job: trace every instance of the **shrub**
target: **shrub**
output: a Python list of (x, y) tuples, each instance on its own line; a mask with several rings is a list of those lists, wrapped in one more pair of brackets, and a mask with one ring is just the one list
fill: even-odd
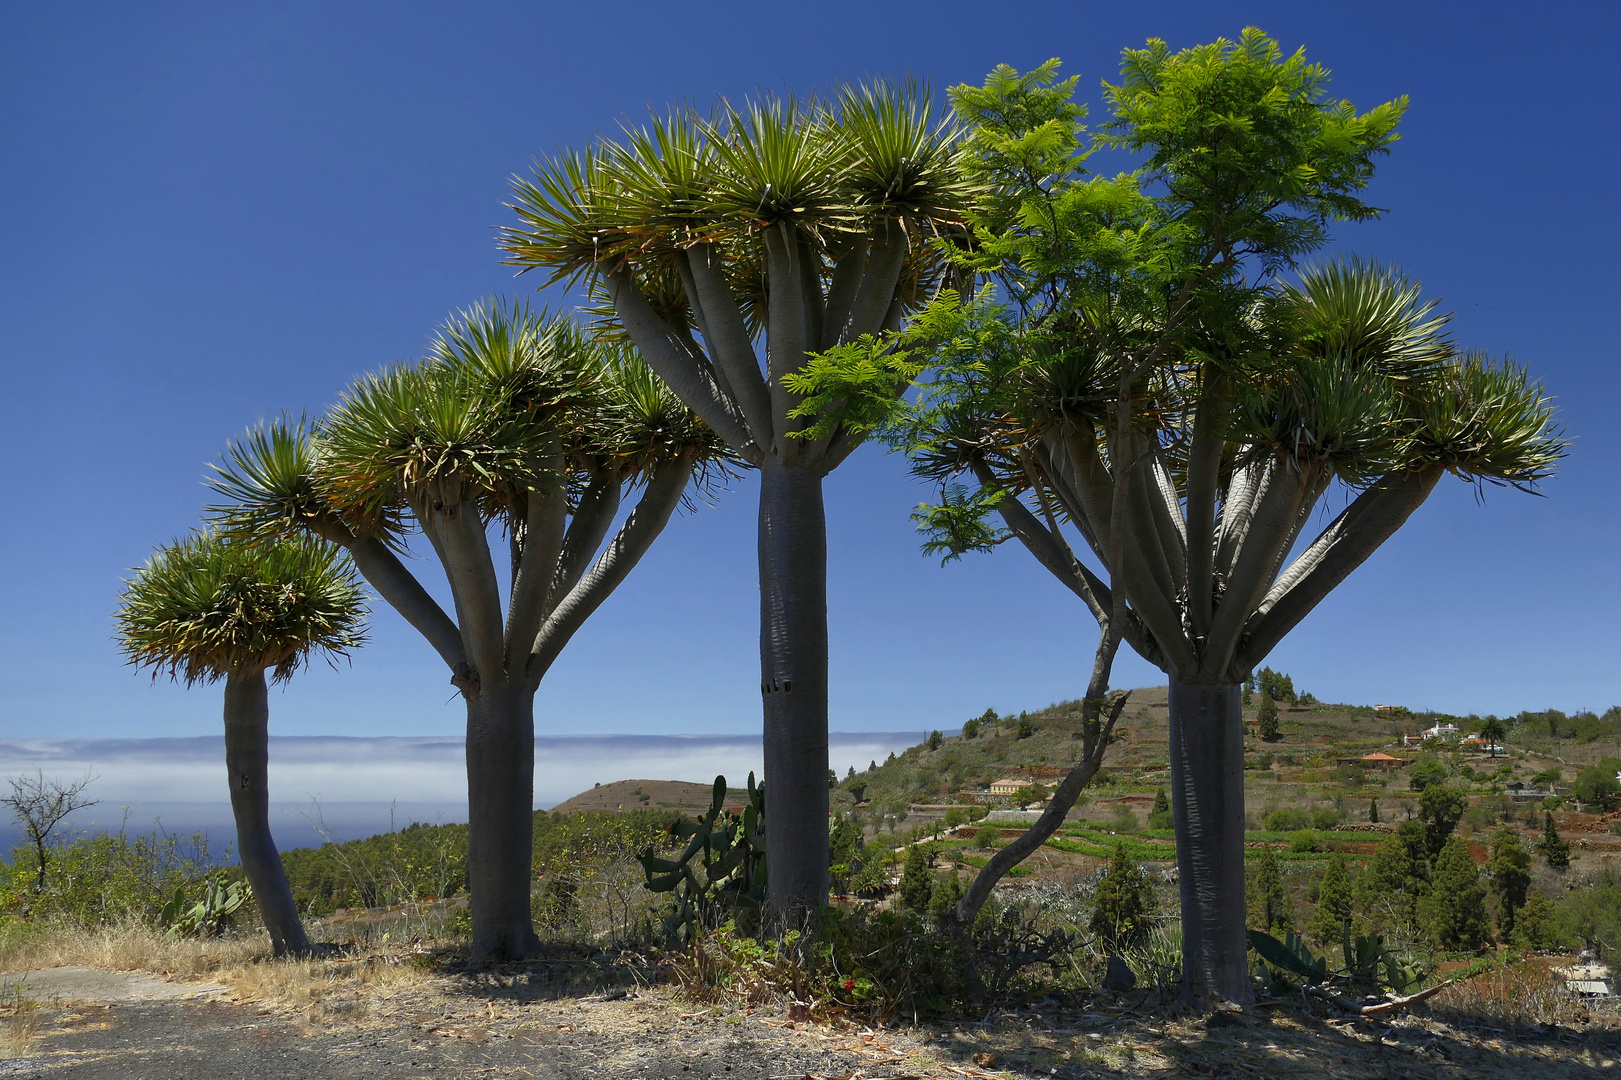
[(943, 922), (964, 894), (965, 890), (963, 883), (957, 872), (953, 871), (949, 873), (937, 876), (934, 881), (928, 904), (928, 914), (935, 923)]
[(1161, 788), (1157, 790), (1154, 804), (1149, 816), (1149, 828), (1155, 830), (1166, 830), (1174, 828), (1174, 814), (1169, 804), (1165, 791)]
[(975, 843), (976, 847), (987, 850), (994, 848), (999, 844), (1001, 837), (1001, 829), (991, 825), (984, 825), (979, 828), (975, 835)]
[(1583, 803), (1592, 805), (1606, 811), (1613, 809), (1621, 799), (1621, 782), (1617, 782), (1616, 775), (1621, 769), (1621, 759), (1606, 755), (1597, 765), (1579, 772), (1573, 784), (1571, 795)]
[(1290, 837), (1288, 850), (1292, 853), (1311, 853), (1317, 851), (1318, 839), (1318, 834), (1313, 830), (1308, 829), (1295, 832)]
[(1297, 808), (1279, 808), (1268, 813), (1265, 819), (1265, 830), (1276, 832), (1293, 832), (1310, 828), (1313, 824), (1310, 812)]
[(1324, 831), (1331, 830), (1340, 824), (1344, 817), (1341, 811), (1333, 807), (1320, 807), (1313, 810), (1311, 816), (1313, 828)]
[(1017, 739), (1023, 739), (1030, 738), (1034, 733), (1035, 729), (1031, 720), (1024, 716), (1021, 716), (1018, 722), (1017, 731)]

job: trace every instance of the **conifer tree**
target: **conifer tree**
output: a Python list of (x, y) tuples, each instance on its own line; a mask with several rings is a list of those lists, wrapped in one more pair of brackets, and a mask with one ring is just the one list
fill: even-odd
[(1553, 869), (1562, 871), (1568, 868), (1570, 863), (1569, 844), (1560, 837), (1551, 812), (1545, 811), (1545, 826), (1544, 837), (1539, 846), (1548, 866)]
[(1369, 815), (1368, 819), (1370, 823), (1379, 823), (1380, 817), (1379, 806), (1376, 797), (1371, 797), (1369, 807)]
[(1258, 711), (1259, 731), (1262, 739), (1269, 742), (1278, 740), (1280, 732), (1279, 713), (1275, 702), (1271, 695), (1263, 692)]
[(1307, 928), (1308, 933), (1322, 945), (1326, 946), (1340, 942), (1344, 935), (1346, 925), (1352, 917), (1352, 890), (1349, 876), (1343, 855), (1336, 853), (1328, 863), (1318, 888), (1318, 907)]
[(1292, 931), (1294, 927), (1293, 906), (1280, 874), (1275, 853), (1271, 848), (1264, 848), (1261, 852), (1247, 892), (1249, 920), (1253, 927), (1275, 933)]
[(1353, 890), (1356, 911), (1368, 928), (1381, 931), (1399, 926), (1411, 926), (1416, 923), (1418, 900), (1427, 882), (1426, 849), (1423, 826), (1416, 822), (1402, 822), (1397, 831), (1379, 844), (1367, 866), (1358, 877)]
[(1148, 927), (1151, 902), (1150, 886), (1140, 867), (1127, 858), (1123, 843), (1118, 841), (1108, 869), (1100, 881), (1094, 896), (1094, 910), (1088, 929), (1111, 944), (1127, 943), (1141, 937)]
[(900, 899), (907, 908), (917, 911), (926, 911), (933, 892), (933, 883), (930, 873), (931, 854), (926, 845), (914, 844), (907, 851), (900, 887)]
[(1480, 883), (1479, 871), (1462, 839), (1455, 836), (1447, 840), (1436, 859), (1428, 893), (1421, 902), (1421, 916), (1426, 929), (1437, 944), (1445, 949), (1472, 951), (1480, 949), (1491, 935), (1486, 912), (1485, 892)]
[(1492, 891), (1497, 900), (1499, 936), (1502, 941), (1510, 941), (1518, 911), (1525, 904), (1530, 881), (1531, 856), (1518, 836), (1506, 826), (1500, 826), (1491, 838), (1491, 855), (1487, 865)]

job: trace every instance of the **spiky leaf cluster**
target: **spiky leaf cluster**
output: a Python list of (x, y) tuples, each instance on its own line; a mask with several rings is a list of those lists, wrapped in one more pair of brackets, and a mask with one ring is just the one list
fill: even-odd
[(520, 226), (507, 229), (503, 244), (515, 265), (545, 269), (553, 280), (587, 277), (629, 268), (662, 315), (685, 314), (685, 287), (678, 254), (699, 245), (716, 245), (723, 253), (725, 272), (751, 332), (759, 332), (765, 313), (764, 235), (775, 228), (794, 243), (803, 271), (832, 286), (833, 263), (852, 241), (897, 230), (912, 242), (902, 281), (903, 300), (927, 298), (920, 286), (945, 266), (934, 240), (961, 236), (963, 214), (975, 189), (956, 166), (956, 128), (934, 115), (926, 87), (909, 82), (852, 85), (817, 98), (765, 97), (734, 106), (725, 102), (706, 115), (685, 107), (638, 126), (626, 124), (620, 136), (584, 150), (567, 151), (537, 165), (532, 180), (513, 180)]
[(660, 462), (684, 455), (715, 475), (724, 475), (726, 454), (719, 443), (629, 347), (588, 337), (572, 322), (516, 305), (478, 304), (444, 324), (426, 358), (359, 378), (319, 424), (284, 419), (259, 427), (231, 446), (211, 486), (227, 501), (211, 509), (225, 529), (240, 535), (271, 535), (305, 529), (330, 538), (376, 537), (395, 543), (409, 515), (435, 504), (473, 502), (487, 521), (519, 513), (528, 492), (550, 486), (575, 499), (591, 477), (606, 469), (634, 481), (649, 474)]
[(301, 535), (251, 545), (210, 532), (195, 534), (160, 548), (126, 585), (116, 617), (118, 641), (128, 662), (191, 684), (214, 681), (235, 672), (270, 670), (274, 680), (286, 680), (314, 653), (340, 657), (363, 642), (366, 607), (351, 565), (339, 549), (314, 537)]

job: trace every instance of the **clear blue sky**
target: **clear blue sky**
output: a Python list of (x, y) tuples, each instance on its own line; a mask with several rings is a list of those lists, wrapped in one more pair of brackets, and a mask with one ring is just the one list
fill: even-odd
[[(509, 178), (537, 155), (671, 102), (910, 71), (942, 86), (1060, 55), (1094, 104), (1122, 49), (1158, 35), (1181, 47), (1256, 24), (1334, 69), (1334, 90), (1364, 107), (1407, 93), (1413, 108), (1371, 194), (1389, 216), (1340, 233), (1341, 246), (1402, 265), (1456, 310), (1459, 340), (1527, 362), (1558, 398), (1576, 450), (1542, 499), (1448, 482), (1404, 530), (1275, 652), (1272, 662), (1320, 697), (1480, 712), (1621, 703), (1615, 345), (1618, 22), (1608, 5), (1558, 3), (1068, 3), (580, 4), (11, 4), (0, 17), (0, 449), (4, 460), (0, 736), (195, 735), (218, 729), (219, 692), (154, 685), (120, 665), (108, 619), (126, 569), (197, 520), (205, 466), (235, 432), (280, 410), (320, 412), (355, 374), (420, 352), (440, 318), (483, 294), (532, 290), (500, 264), (494, 241)], [(1084, 610), (1014, 546), (943, 569), (919, 555), (907, 512), (924, 494), (882, 450), (868, 447), (829, 480), (834, 729), (898, 730), (953, 725), (987, 707), (1029, 709), (1081, 693), (1095, 632)], [(753, 486), (745, 480), (715, 508), (676, 520), (643, 565), (570, 647), (542, 690), (538, 718), (542, 732), (747, 732), (758, 724)], [(432, 652), (384, 610), (370, 647), (339, 671), (316, 670), (273, 699), (272, 729), (287, 734), (454, 734), (463, 718)], [(1158, 681), (1146, 664), (1123, 656), (1116, 684)]]

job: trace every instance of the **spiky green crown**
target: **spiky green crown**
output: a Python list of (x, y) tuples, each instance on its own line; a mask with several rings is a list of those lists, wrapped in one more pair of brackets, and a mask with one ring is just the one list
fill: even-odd
[(250, 544), (205, 531), (160, 547), (126, 584), (116, 617), (118, 642), (129, 663), (191, 684), (214, 681), (235, 672), (270, 670), (275, 681), (287, 680), (316, 652), (339, 657), (364, 642), (366, 606), (351, 565), (336, 547), (306, 535)]

